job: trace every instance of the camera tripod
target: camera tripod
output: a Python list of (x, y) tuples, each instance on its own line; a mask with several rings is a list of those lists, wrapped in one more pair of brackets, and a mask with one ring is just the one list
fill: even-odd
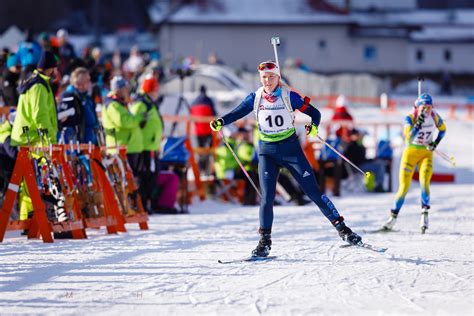
[[(176, 108), (175, 115), (179, 114), (183, 105), (184, 104), (188, 110), (189, 114), (190, 112), (190, 106), (188, 102), (184, 97), (184, 78), (191, 75), (192, 71), (189, 69), (185, 70), (181, 69), (178, 69), (176, 73), (178, 74), (180, 81), (180, 86), (179, 93), (178, 104)], [(170, 136), (174, 136), (175, 131), (177, 126), (178, 121), (174, 121), (172, 125), (170, 133)]]

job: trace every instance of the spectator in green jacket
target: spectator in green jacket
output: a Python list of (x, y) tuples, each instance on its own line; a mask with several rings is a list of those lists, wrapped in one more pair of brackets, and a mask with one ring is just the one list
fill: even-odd
[(141, 161), (140, 156), (143, 150), (143, 138), (141, 130), (144, 126), (146, 122), (143, 114), (134, 115), (128, 109), (128, 103), (130, 99), (128, 84), (126, 80), (121, 76), (114, 76), (110, 84), (111, 90), (106, 99), (105, 106), (102, 112), (102, 121), (106, 134), (106, 144), (109, 148), (109, 152), (116, 152), (115, 146), (127, 145), (127, 157), (134, 174), (137, 178), (140, 169)]
[(137, 96), (130, 108), (131, 113), (135, 115), (142, 115), (146, 118), (146, 122), (141, 130), (143, 141), (143, 151), (141, 156), (142, 168), (138, 173), (139, 183), (139, 190), (143, 204), (146, 210), (151, 213), (151, 205), (152, 193), (156, 185), (159, 171), (158, 162), (158, 154), (161, 144), (164, 125), (162, 118), (158, 110), (157, 102), (159, 90), (159, 84), (156, 77), (151, 74), (144, 79), (141, 87), (141, 91)]
[[(254, 146), (251, 140), (250, 131), (244, 127), (238, 129), (236, 137), (236, 153), (246, 171), (255, 184), (258, 185), (258, 167), (256, 159), (254, 159), (256, 156), (256, 151)], [(244, 179), (245, 181), (244, 201), (243, 202), (244, 205), (257, 205), (257, 196), (256, 192), (254, 188), (241, 168), (237, 166), (235, 177), (237, 179)]]
[(27, 135), (22, 131), (25, 126), (29, 128), (30, 138), (32, 145), (42, 143), (36, 131), (40, 128), (48, 130), (48, 138), (51, 143), (56, 143), (56, 139), (58, 130), (56, 107), (55, 99), (50, 82), (54, 77), (57, 69), (58, 61), (57, 57), (49, 51), (44, 51), (37, 68), (29, 78), (20, 86), (19, 90), (20, 94), (17, 108), (17, 112), (12, 131), (12, 145), (28, 145)]
[[(215, 154), (216, 159), (214, 163), (217, 180), (228, 179), (243, 179), (245, 182), (245, 187), (243, 205), (254, 205), (257, 203), (255, 190), (236, 160), (225, 144), (223, 144), (217, 148)], [(233, 126), (223, 132), (225, 133), (227, 141), (232, 148), (247, 172), (255, 184), (258, 185), (257, 165), (254, 162), (255, 149), (250, 139), (250, 132), (245, 128), (240, 128), (235, 131), (232, 130)]]
[[(234, 179), (235, 169), (238, 168), (238, 164), (232, 154), (226, 146), (225, 144), (221, 144), (215, 151), (215, 161), (214, 165), (215, 169), (216, 177), (218, 180), (229, 179)], [(236, 143), (235, 140), (232, 136), (233, 132), (232, 131), (233, 125), (232, 125), (223, 130), (224, 135), (228, 143), (235, 152)]]
[[(37, 66), (32, 75), (20, 86), (19, 90), (20, 94), (18, 103), (16, 116), (12, 127), (11, 142), (12, 146), (24, 145), (28, 145), (28, 140), (27, 136), (23, 131), (23, 127), (28, 127), (31, 144), (41, 144), (41, 140), (37, 133), (37, 129), (47, 129), (48, 133), (47, 137), (50, 143), (56, 143), (58, 129), (56, 107), (55, 99), (51, 85), (51, 80), (55, 79), (58, 63), (58, 58), (52, 52), (44, 51)], [(20, 216), (20, 220), (26, 220), (33, 210), (33, 206), (24, 181), (22, 181), (19, 199)]]

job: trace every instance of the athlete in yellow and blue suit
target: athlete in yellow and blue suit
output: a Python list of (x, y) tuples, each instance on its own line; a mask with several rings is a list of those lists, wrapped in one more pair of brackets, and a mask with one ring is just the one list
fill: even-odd
[[(403, 152), (399, 173), (399, 188), (396, 196), (394, 208), (391, 210), (390, 219), (386, 222), (382, 228), (386, 230), (391, 230), (395, 224), (399, 212), (404, 203), (406, 195), (409, 189), (414, 172), (417, 166), (419, 173), (419, 179), (421, 187), (421, 203), (423, 211), (427, 215), (427, 211), (430, 207), (430, 183), (432, 175), (432, 164), (433, 152), (444, 136), (446, 132), (446, 127), (440, 115), (433, 110), (433, 103), (430, 94), (422, 94), (415, 102), (415, 107), (414, 112), (406, 116), (403, 130), (406, 146)], [(436, 138), (433, 136), (437, 132)], [(425, 229), (427, 228), (427, 221)]]

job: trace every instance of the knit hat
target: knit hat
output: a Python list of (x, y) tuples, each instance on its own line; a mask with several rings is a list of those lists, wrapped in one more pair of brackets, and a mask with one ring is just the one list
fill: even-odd
[(433, 103), (432, 98), (429, 94), (425, 93), (424, 93), (417, 98), (415, 102), (415, 107), (417, 107), (421, 105), (431, 105), (432, 107)]
[(259, 74), (271, 72), (269, 73), (273, 73), (279, 76), (281, 76), (280, 74), (280, 70), (278, 66), (275, 62), (270, 60), (271, 61), (266, 61), (259, 64), (258, 68)]
[(6, 65), (8, 69), (9, 68), (13, 67), (17, 65), (20, 65), (20, 63), (16, 55), (17, 54), (10, 54), (7, 59)]
[(122, 76), (118, 75), (116, 76), (114, 76), (111, 81), (110, 84), (111, 91), (117, 91), (124, 87), (128, 86), (128, 84), (127, 82)]
[(159, 89), (159, 84), (156, 78), (156, 77), (151, 74), (146, 76), (142, 84), (142, 89), (144, 93), (149, 93), (155, 91)]
[(59, 61), (56, 55), (53, 53), (49, 51), (44, 51), (42, 54), (40, 59), (37, 65), (37, 68), (45, 70), (48, 69), (58, 67), (58, 63)]
[(59, 29), (56, 34), (56, 35), (58, 38), (65, 37), (67, 38), (68, 37), (68, 33), (67, 30), (62, 28), (63, 29)]

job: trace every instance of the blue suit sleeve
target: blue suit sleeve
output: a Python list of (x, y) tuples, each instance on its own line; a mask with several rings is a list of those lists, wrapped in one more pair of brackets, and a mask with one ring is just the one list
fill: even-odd
[(304, 99), (298, 94), (292, 91), (290, 93), (290, 101), (293, 108), (293, 110), (299, 110), (303, 113), (311, 117), (312, 121), (312, 124), (319, 126), (321, 119), (321, 115), (320, 111), (315, 108), (312, 104), (308, 104), (306, 107), (304, 104)]
[(250, 94), (239, 104), (239, 105), (230, 112), (222, 116), (223, 122), (224, 120), (224, 125), (226, 125), (230, 124), (239, 119), (242, 118), (248, 114), (253, 111), (253, 107), (255, 98), (255, 94), (254, 92)]

